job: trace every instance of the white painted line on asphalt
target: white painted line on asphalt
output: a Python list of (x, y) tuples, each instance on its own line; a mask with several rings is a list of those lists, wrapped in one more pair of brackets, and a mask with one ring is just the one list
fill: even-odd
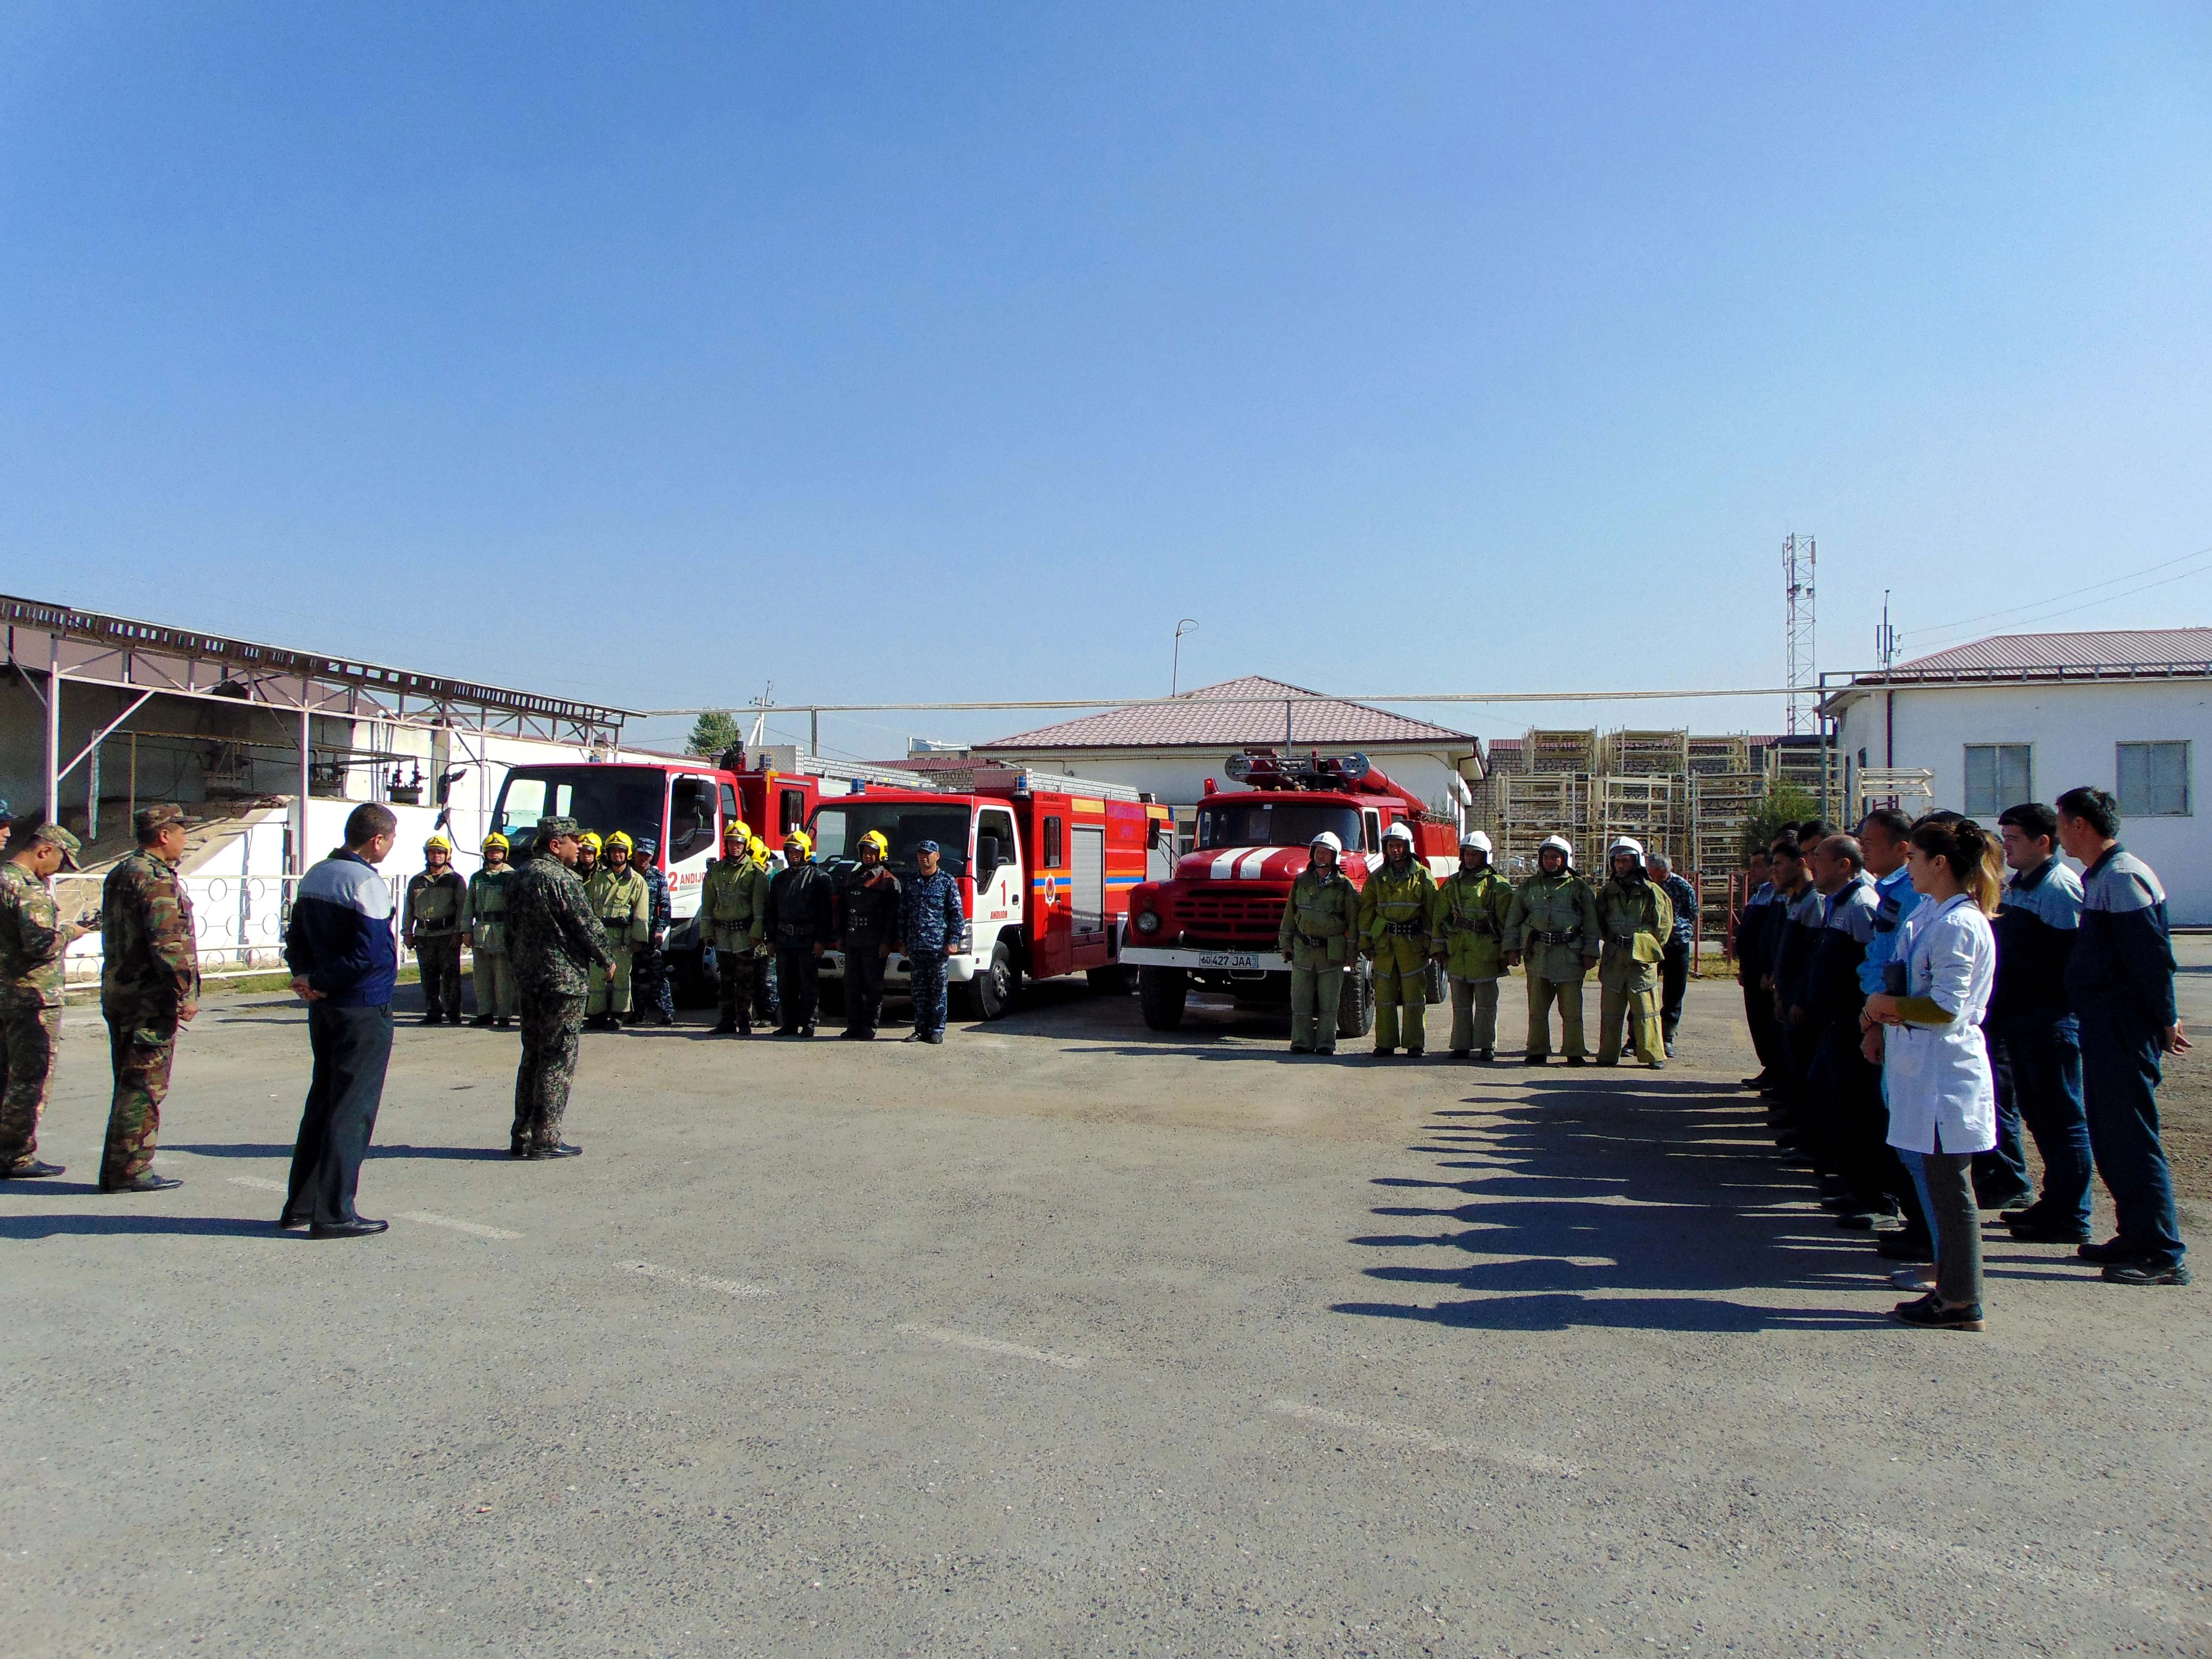
[(398, 1218), (420, 1224), (444, 1228), (491, 1240), (514, 1240), (523, 1237), (519, 1233), (485, 1224), (425, 1212), (399, 1212)]
[(738, 1297), (769, 1297), (778, 1294), (774, 1287), (740, 1281), (709, 1279), (645, 1262), (623, 1263), (626, 1270), (645, 1277), (713, 1291), (724, 1295)]
[(2094, 1575), (2045, 1564), (2027, 1557), (2014, 1559), (1858, 1522), (1838, 1522), (1841, 1534), (1889, 1551), (1923, 1560), (1943, 1560), (1965, 1569), (1990, 1576), (2008, 1577), (2075, 1595), (2093, 1595), (2106, 1596), (2118, 1595), (2118, 1587)]
[(251, 1176), (234, 1176), (226, 1179), (231, 1183), (258, 1190), (279, 1192), (289, 1192), (289, 1188), (285, 1182)]
[(1039, 1363), (1068, 1370), (1082, 1369), (1089, 1363), (1084, 1357), (1051, 1352), (983, 1336), (907, 1322), (895, 1328), (901, 1333), (948, 1345)]
[(1277, 1400), (1267, 1408), (1277, 1413), (1305, 1421), (1355, 1431), (1376, 1438), (1438, 1452), (1460, 1455), (1535, 1474), (1573, 1479), (1583, 1473), (1581, 1466), (1533, 1449), (1465, 1440), (1410, 1426), (1384, 1423), (1289, 1400)]

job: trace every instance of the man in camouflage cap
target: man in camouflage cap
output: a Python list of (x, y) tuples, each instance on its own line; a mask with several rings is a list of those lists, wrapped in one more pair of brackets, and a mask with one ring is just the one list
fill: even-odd
[(59, 1176), (64, 1168), (37, 1158), (37, 1131), (48, 1092), (61, 1030), (64, 951), (88, 929), (61, 921), (47, 884), (57, 872), (76, 870), (77, 838), (57, 824), (34, 830), (0, 865), (0, 1179), (19, 1180)]
[(616, 970), (615, 953), (573, 866), (577, 858), (580, 826), (573, 817), (551, 817), (537, 823), (531, 855), (507, 886), (507, 942), (516, 986), (521, 1048), (509, 1153), (512, 1158), (549, 1158), (576, 1156), (580, 1149), (562, 1140), (562, 1133), (594, 963), (603, 982), (611, 984)]
[(179, 868), (191, 820), (175, 804), (140, 809), (133, 821), (137, 847), (109, 873), (102, 891), (102, 1012), (109, 1029), (114, 1088), (100, 1181), (102, 1192), (151, 1192), (179, 1186), (182, 1182), (152, 1171), (161, 1104), (167, 1095), (178, 1030), (197, 1015), (200, 985), (191, 906)]

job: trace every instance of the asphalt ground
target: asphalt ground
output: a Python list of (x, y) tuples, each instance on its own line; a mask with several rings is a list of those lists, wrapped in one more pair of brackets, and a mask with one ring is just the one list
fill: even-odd
[(2059, 1250), (1991, 1241), (1988, 1334), (1905, 1330), (1867, 1241), (1841, 1234), (1765, 1149), (1732, 984), (1694, 985), (1680, 1061), (1663, 1073), (1290, 1057), (1280, 1023), (1200, 1006), (1181, 1034), (1148, 1033), (1133, 1001), (1047, 985), (1016, 1018), (922, 1044), (709, 1039), (700, 1026), (587, 1038), (568, 1127), (586, 1157), (533, 1166), (504, 1158), (515, 1046), (511, 1033), (403, 1029), (361, 1205), (389, 1235), (320, 1243), (271, 1227), (306, 1073), (304, 1015), (270, 994), (215, 998), (181, 1049), (161, 1164), (186, 1185), (143, 1199), (92, 1192), (107, 1081), (97, 1015), (73, 1008), (43, 1149), (70, 1176), (0, 1188), (0, 1292), (13, 1468), (0, 1499), (0, 1650), (9, 1654), (1393, 1655), (2207, 1653), (2208, 1449), (2212, 1297), (2106, 1286)]

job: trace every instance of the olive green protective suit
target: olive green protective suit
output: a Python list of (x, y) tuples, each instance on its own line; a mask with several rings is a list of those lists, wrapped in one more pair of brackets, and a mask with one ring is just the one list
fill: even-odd
[(1412, 1054), (1425, 1049), (1427, 961), (1431, 951), (1431, 915), (1438, 889), (1425, 864), (1409, 855), (1404, 864), (1395, 867), (1386, 861), (1371, 868), (1359, 897), (1361, 941), (1375, 963), (1376, 1053), (1390, 1054), (1400, 1045), (1402, 1009), (1403, 1044)]
[(1603, 944), (1600, 965), (1601, 1018), (1597, 1058), (1599, 1065), (1617, 1064), (1621, 1051), (1623, 1016), (1628, 1018), (1635, 1054), (1652, 1069), (1662, 1069), (1665, 1057), (1661, 1030), (1658, 966), (1673, 926), (1672, 904), (1663, 890), (1647, 879), (1641, 869), (1625, 880), (1617, 875), (1607, 879), (1595, 895)]
[(1549, 1012), (1555, 999), (1559, 1007), (1563, 1054), (1571, 1058), (1587, 1057), (1583, 1025), (1583, 981), (1587, 970), (1584, 959), (1597, 957), (1601, 931), (1592, 889), (1569, 866), (1555, 876), (1538, 872), (1515, 888), (1506, 921), (1505, 951), (1521, 952), (1527, 976), (1529, 1016), (1526, 1053), (1539, 1059), (1549, 1054)]
[(1291, 1048), (1295, 1051), (1334, 1053), (1340, 1000), (1346, 969), (1357, 964), (1359, 902), (1358, 890), (1339, 868), (1324, 873), (1311, 865), (1295, 879), (1287, 899), (1279, 934), (1279, 950), (1291, 963)]
[(1449, 1048), (1455, 1056), (1494, 1049), (1499, 978), (1503, 972), (1504, 933), (1514, 889), (1506, 878), (1486, 863), (1474, 869), (1466, 866), (1439, 884), (1431, 917), (1431, 933), (1448, 974), (1452, 1014)]
[(603, 863), (585, 884), (587, 900), (605, 930), (614, 955), (616, 975), (611, 981), (594, 975), (587, 994), (586, 1018), (605, 1014), (622, 1015), (630, 1012), (632, 994), (632, 960), (635, 949), (650, 939), (649, 887), (637, 869), (627, 865), (619, 874)]

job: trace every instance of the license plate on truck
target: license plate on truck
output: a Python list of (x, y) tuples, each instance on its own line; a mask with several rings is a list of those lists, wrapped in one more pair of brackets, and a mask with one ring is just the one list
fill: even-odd
[(1257, 953), (1230, 951), (1197, 953), (1197, 965), (1204, 969), (1236, 970), (1240, 969), (1258, 969), (1261, 965)]

